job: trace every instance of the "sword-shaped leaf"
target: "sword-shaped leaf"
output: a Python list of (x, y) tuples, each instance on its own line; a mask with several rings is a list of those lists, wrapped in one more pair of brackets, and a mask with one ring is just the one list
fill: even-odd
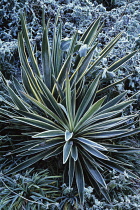
[(25, 106), (22, 100), (21, 98), (20, 100), (20, 97), (16, 95), (14, 91), (9, 87), (7, 87), (8, 89), (8, 91), (13, 101), (18, 108), (19, 110), (28, 111), (27, 107)]
[(131, 177), (136, 179), (140, 179), (139, 177), (134, 174), (130, 171), (125, 169), (123, 166), (116, 164), (116, 162), (109, 160), (110, 161), (98, 160), (98, 162), (99, 162), (103, 165), (109, 167), (111, 169), (113, 169), (119, 172), (119, 173), (123, 173), (124, 175), (125, 170), (127, 172), (130, 177), (131, 175)]
[(106, 188), (102, 187), (100, 187), (100, 190), (102, 194), (108, 202), (109, 204), (111, 201), (111, 199), (108, 192)]
[(110, 100), (102, 106), (99, 110), (100, 113), (102, 111), (117, 104), (123, 99), (127, 92), (126, 91), (122, 93)]
[(77, 111), (75, 119), (75, 123), (74, 121), (75, 125), (76, 125), (78, 121), (84, 113), (87, 107), (91, 101), (92, 98), (93, 100), (96, 94), (96, 91), (99, 84), (99, 82), (100, 76), (97, 76), (91, 84), (88, 89), (87, 92), (86, 92), (84, 97), (83, 100), (82, 100), (80, 105)]
[(22, 91), (23, 93), (24, 90), (22, 86), (14, 76), (12, 79), (12, 80), (15, 88), (20, 97), (22, 97), (21, 92)]
[(134, 100), (127, 100), (129, 101), (125, 101), (113, 106), (109, 106), (108, 108), (102, 109), (102, 108), (101, 106), (102, 111), (101, 112), (99, 108), (98, 112), (100, 112), (100, 114), (101, 114), (114, 111), (118, 111), (124, 109), (128, 106), (134, 102)]
[(90, 72), (92, 72), (102, 59), (109, 53), (116, 43), (120, 38), (122, 34), (123, 33), (121, 33), (117, 35), (105, 48), (101, 51), (100, 56), (101, 57), (97, 58), (88, 70), (83, 72), (84, 73), (80, 76), (79, 80), (80, 80), (86, 75)]
[(83, 204), (84, 204), (84, 190), (85, 184), (83, 171), (82, 166), (80, 162), (80, 160), (77, 160), (75, 163), (75, 174), (76, 182), (77, 186), (80, 199), (80, 203)]
[(67, 130), (68, 129), (64, 122), (62, 121), (64, 120), (62, 120), (48, 108), (40, 102), (37, 101), (37, 100), (30, 96), (24, 93), (23, 93), (27, 98), (31, 100), (32, 104), (33, 103), (45, 112), (51, 117), (55, 120), (58, 121), (62, 126), (63, 124), (63, 127)]
[(57, 137), (55, 138), (50, 138), (50, 139), (40, 143), (39, 144), (35, 146), (30, 148), (29, 150), (38, 151), (43, 150), (54, 147), (58, 147), (58, 146), (63, 144), (64, 142), (63, 138), (61, 137)]
[(80, 142), (86, 145), (88, 145), (92, 147), (100, 150), (107, 151), (106, 147), (102, 146), (102, 145), (88, 139), (81, 137), (77, 137), (76, 139)]
[(35, 72), (39, 77), (40, 75), (40, 73), (36, 58), (35, 58), (31, 45), (28, 35), (27, 28), (25, 22), (25, 17), (24, 19), (23, 15), (21, 15), (21, 19), (22, 31), (25, 41), (28, 53), (31, 60), (31, 64)]
[(71, 77), (71, 81), (75, 75), (78, 74), (77, 77), (78, 75), (77, 84), (80, 80), (79, 79), (81, 75), (82, 75), (84, 71), (86, 71), (88, 67), (93, 56), (93, 53), (97, 45), (97, 44), (93, 46), (89, 51), (85, 57), (80, 60), (80, 65), (78, 65), (76, 70), (74, 72)]
[(122, 150), (123, 152), (123, 150), (127, 150), (128, 148), (128, 152), (130, 150), (136, 150), (134, 149), (139, 150), (140, 150), (139, 148), (136, 148), (125, 146), (113, 144), (114, 145), (110, 144), (102, 143), (102, 145), (109, 149), (118, 150), (118, 152)]
[(77, 162), (78, 156), (78, 149), (76, 145), (75, 144), (72, 146), (71, 152), (71, 156), (75, 162), (76, 160)]
[(60, 70), (59, 74), (56, 80), (57, 80), (59, 85), (62, 86), (63, 81), (64, 83), (66, 72), (69, 72), (70, 71), (71, 63), (72, 56), (70, 54), (64, 63), (61, 69)]
[(55, 27), (54, 30), (53, 42), (52, 55), (52, 60), (53, 64), (54, 72), (55, 77), (57, 78), (60, 71), (60, 70), (62, 63), (62, 52), (61, 47), (62, 31), (62, 24), (60, 23), (58, 27), (58, 29), (57, 31)]
[(44, 81), (48, 88), (51, 90), (51, 79), (52, 81), (51, 74), (52, 76), (51, 71), (51, 54), (49, 42), (48, 35), (48, 27), (49, 23), (48, 21), (47, 27), (44, 28), (43, 36), (42, 45), (42, 66), (44, 77)]
[(46, 117), (44, 117), (40, 115), (33, 113), (23, 111), (19, 110), (17, 110), (17, 114), (18, 113), (24, 116), (25, 117), (35, 120), (38, 120), (46, 123), (52, 125), (52, 127), (58, 128), (61, 129), (61, 127), (51, 120)]
[(83, 147), (83, 149), (87, 150), (90, 154), (98, 158), (108, 160), (110, 159), (105, 155), (99, 151), (94, 147), (89, 146), (91, 145), (85, 144), (84, 145), (81, 141), (80, 143), (78, 142), (79, 145)]
[(80, 40), (81, 41), (85, 44), (86, 44), (90, 45), (93, 41), (93, 38), (97, 32), (98, 29), (100, 24), (100, 18), (101, 20), (100, 16), (96, 21), (91, 24), (83, 34)]
[(117, 35), (116, 36), (116, 37), (109, 42), (104, 48), (101, 52), (100, 55), (106, 54), (106, 52), (110, 51), (110, 48), (111, 50), (121, 37), (122, 36), (122, 32)]
[(135, 134), (140, 133), (140, 127), (137, 128), (132, 130), (128, 130), (128, 132), (121, 135), (121, 137), (123, 137), (130, 136)]
[(77, 31), (76, 31), (73, 36), (71, 42), (69, 50), (67, 56), (68, 56), (74, 53), (74, 49), (76, 44), (78, 33)]
[(22, 78), (23, 84), (28, 93), (33, 96), (37, 99), (40, 100), (41, 98), (39, 93), (41, 92), (41, 91), (38, 85), (37, 81), (31, 68), (29, 64), (25, 50), (22, 34), (20, 33), (18, 37), (18, 47), (20, 59), (22, 66)]
[(72, 141), (68, 141), (64, 144), (63, 151), (63, 163), (64, 165), (67, 161), (70, 155), (73, 142)]
[(14, 113), (10, 111), (0, 108), (0, 113), (3, 115), (7, 116), (11, 118), (13, 118), (17, 116), (16, 113)]
[(129, 130), (125, 129), (124, 130), (118, 129), (120, 130), (112, 130), (108, 131), (94, 132), (89, 132), (88, 134), (88, 132), (83, 135), (88, 138), (89, 137), (90, 138), (91, 137), (95, 139), (103, 139), (117, 137), (115, 138), (119, 137), (123, 136), (122, 135), (127, 133)]
[(22, 33), (20, 33), (18, 37), (18, 48), (20, 59), (22, 66), (22, 75), (23, 83), (27, 91), (27, 92), (33, 94), (36, 98), (40, 98), (37, 96), (39, 91), (42, 91), (39, 88), (39, 87), (33, 72), (28, 61), (28, 60), (25, 50), (24, 43), (22, 35)]
[(57, 80), (55, 79), (54, 75), (52, 76), (54, 81), (55, 82), (54, 87), (52, 91), (52, 93), (53, 95), (55, 91), (55, 87), (56, 88), (61, 101), (64, 101), (62, 100), (66, 97), (64, 97), (64, 92), (62, 88), (59, 84)]
[(27, 69), (28, 72), (31, 77), (33, 74), (33, 72), (28, 61), (28, 60), (25, 49), (23, 37), (22, 33), (21, 31), (18, 35), (18, 49), (20, 60), (21, 63), (24, 68)]
[(93, 178), (94, 179), (98, 182), (104, 187), (107, 188), (107, 186), (104, 179), (103, 178), (101, 174), (97, 168), (92, 164), (91, 163), (88, 159), (83, 158), (85, 165), (90, 174)]
[(116, 151), (112, 151), (116, 153), (124, 153), (122, 154), (126, 153), (125, 154), (133, 153), (133, 154), (138, 152), (139, 154), (140, 150), (139, 148), (123, 148), (125, 149), (120, 149)]
[(134, 116), (136, 115), (131, 115), (129, 116), (116, 118), (114, 119), (103, 121), (105, 122), (96, 123), (90, 126), (87, 127), (89, 128), (84, 129), (83, 132), (86, 131), (95, 131), (106, 130), (120, 125), (123, 124), (132, 118), (136, 117)]
[[(37, 81), (34, 75), (30, 76), (27, 70), (27, 68), (26, 70), (23, 66), (22, 70), (22, 74), (23, 84), (25, 88), (29, 95), (33, 96), (34, 98), (41, 102), (42, 100), (42, 98), (40, 93), (42, 93), (42, 90), (41, 90)], [(22, 91), (21, 93), (23, 93)]]
[(55, 156), (55, 157), (61, 153), (62, 153), (62, 150), (63, 146), (61, 146), (57, 147), (54, 151), (54, 148), (52, 148), (50, 153), (43, 158), (43, 160), (49, 159), (50, 158), (54, 156)]
[(42, 121), (29, 118), (19, 117), (15, 117), (15, 119), (21, 122), (34, 126), (38, 128), (44, 129), (47, 130), (51, 130), (58, 129), (58, 127), (54, 125), (53, 127), (53, 125), (46, 122), (44, 122)]
[(46, 151), (44, 151), (34, 156), (33, 157), (26, 160), (16, 166), (10, 170), (5, 173), (8, 174), (12, 174), (22, 170), (30, 166), (32, 166), (32, 165), (40, 160), (45, 156), (51, 152), (48, 150)]
[(135, 51), (125, 56), (111, 65), (107, 70), (108, 71), (116, 71), (121, 65), (127, 61), (134, 55), (136, 55), (134, 54), (138, 51)]
[[(68, 115), (69, 125), (69, 127), (70, 133), (73, 129), (73, 125), (74, 127), (73, 122), (73, 116), (72, 112), (73, 114), (72, 108), (71, 93), (70, 81), (68, 77), (68, 72), (66, 75), (66, 107)], [(75, 103), (75, 101), (72, 102)]]
[(92, 117), (87, 120), (87, 121), (82, 124), (82, 126), (79, 126), (79, 130), (85, 129), (89, 127), (88, 126), (92, 125), (92, 124), (97, 122), (101, 120), (108, 119), (112, 118), (120, 114), (121, 112), (122, 114), (122, 110), (117, 111), (109, 112), (103, 114), (97, 113), (99, 114), (95, 114), (95, 115), (92, 119)]
[(127, 76), (120, 80), (118, 80), (118, 81), (111, 84), (97, 91), (97, 93), (101, 93), (100, 94), (103, 92), (108, 91), (106, 90), (110, 89), (118, 84), (122, 83), (124, 81), (129, 77), (133, 74), (131, 74)]
[(79, 149), (79, 153), (83, 154), (82, 155), (83, 158), (83, 156), (87, 159), (93, 164), (94, 164), (95, 167), (102, 171), (104, 171), (104, 169), (98, 164), (100, 163), (97, 163), (95, 159), (90, 155), (92, 154), (90, 154), (85, 150), (81, 149), (83, 150)]
[(70, 188), (73, 182), (74, 177), (75, 165), (75, 161), (74, 160), (70, 155), (69, 160), (69, 169), (68, 173), (69, 177), (69, 186)]
[(80, 125), (81, 126), (85, 121), (86, 121), (93, 116), (93, 114), (97, 112), (100, 107), (103, 103), (106, 97), (107, 96), (104, 97), (100, 99), (91, 106), (84, 115), (79, 121), (75, 127), (75, 132), (77, 128), (78, 130)]
[[(81, 43), (86, 44), (90, 47), (97, 37), (102, 27), (100, 27), (100, 28), (99, 27), (100, 23), (100, 16), (95, 22), (91, 23), (91, 24), (83, 34), (79, 41), (79, 42), (83, 42)], [(78, 54), (75, 60), (74, 67), (74, 68), (78, 68), (77, 67), (81, 59), (80, 58), (79, 54)], [(99, 29), (99, 30), (98, 31), (98, 27)]]
[(64, 132), (60, 130), (50, 130), (42, 132), (41, 132), (31, 137), (36, 138), (45, 138), (59, 136), (64, 136)]
[(45, 96), (46, 96), (49, 101), (51, 105), (54, 109), (59, 117), (65, 122), (66, 125), (67, 123), (67, 121), (63, 112), (62, 111), (62, 110), (58, 104), (55, 98), (52, 94), (48, 88), (43, 82), (43, 81), (38, 78), (38, 83), (39, 83), (44, 95)]
[(18, 153), (18, 154), (25, 151), (29, 150), (30, 148), (39, 144), (41, 142), (39, 141), (34, 141), (30, 143), (29, 141), (27, 145), (26, 145), (16, 149), (11, 152), (8, 153), (4, 156), (8, 156), (9, 155)]

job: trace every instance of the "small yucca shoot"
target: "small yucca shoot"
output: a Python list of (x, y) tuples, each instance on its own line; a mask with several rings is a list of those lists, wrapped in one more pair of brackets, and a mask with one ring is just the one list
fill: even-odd
[[(99, 97), (99, 93), (115, 85), (115, 83), (103, 89), (98, 89), (101, 80), (101, 76), (97, 71), (94, 80), (87, 84), (86, 79), (87, 73), (96, 71), (96, 65), (100, 62), (103, 57), (107, 55), (121, 36), (120, 33), (102, 50), (98, 58), (94, 59), (94, 63), (92, 60), (96, 46), (96, 39), (101, 29), (100, 24), (100, 18), (90, 25), (79, 41), (81, 46), (86, 45), (88, 46), (87, 52), (81, 53), (81, 48), (77, 43), (77, 32), (67, 41), (62, 39), (62, 28), (61, 24), (54, 29), (53, 44), (50, 48), (48, 36), (48, 24), (44, 28), (42, 44), (42, 70), (39, 69), (28, 35), (24, 17), (21, 15), (22, 31), (18, 36), (19, 44), (19, 52), (22, 69), (22, 85), (14, 77), (13, 82), (14, 89), (4, 81), (9, 94), (9, 100), (4, 102), (10, 106), (13, 111), (8, 111), (5, 109), (0, 109), (0, 113), (21, 127), (24, 123), (29, 126), (26, 135), (32, 136), (32, 139), (22, 142), (22, 146), (12, 151), (12, 154), (16, 154), (19, 156), (27, 156), (32, 155), (31, 157), (9, 171), (7, 173), (13, 173), (23, 169), (42, 159), (47, 159), (57, 155), (63, 152), (63, 163), (68, 166), (69, 187), (73, 184), (73, 179), (75, 178), (81, 203), (84, 204), (84, 191), (85, 183), (84, 178), (86, 176), (97, 191), (102, 193), (109, 202), (109, 196), (107, 192), (107, 186), (101, 173), (106, 169), (114, 169), (124, 174), (125, 169), (128, 165), (111, 157), (110, 153), (121, 153), (138, 152), (139, 149), (122, 146), (114, 144), (114, 140), (135, 134), (140, 132), (140, 128), (130, 129), (130, 125), (126, 123), (132, 118), (135, 118), (135, 115), (121, 116), (122, 111), (134, 101), (128, 99), (124, 101), (125, 92), (108, 101), (107, 96)], [(132, 53), (124, 57), (110, 66), (107, 71), (116, 71), (117, 68), (135, 54), (133, 51)], [(25, 49), (24, 42), (25, 40), (26, 48), (30, 59), (29, 63)], [(137, 177), (128, 170), (127, 173), (133, 177)], [(33, 132), (32, 128), (36, 128), (35, 132)], [(79, 56), (84, 54), (84, 58)]]
[(1, 187), (0, 198), (1, 196), (0, 204), (0, 208), (5, 210), (8, 209), (17, 209), (17, 205), (19, 209), (46, 209), (49, 203), (50, 206), (53, 203), (55, 203), (55, 199), (56, 195), (58, 195), (59, 192), (57, 186), (57, 180), (60, 176), (49, 176), (48, 171), (46, 170), (42, 170), (39, 172), (33, 173), (33, 168), (29, 170), (31, 171), (25, 171), (25, 172), (24, 176), (18, 173), (12, 176), (13, 177), (1, 174), (0, 179), (1, 183)]

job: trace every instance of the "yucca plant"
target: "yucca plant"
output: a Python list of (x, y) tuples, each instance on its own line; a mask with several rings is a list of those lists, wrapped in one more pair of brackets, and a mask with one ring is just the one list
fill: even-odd
[[(58, 16), (57, 16), (53, 36), (52, 47), (50, 47), (48, 32), (49, 23), (43, 27), (42, 54), (42, 69), (40, 69), (33, 49), (30, 42), (25, 22), (25, 18), (21, 15), (22, 31), (18, 36), (19, 46), (19, 52), (22, 69), (22, 85), (14, 78), (11, 86), (9, 85), (2, 75), (3, 80), (8, 93), (8, 99), (3, 101), (13, 110), (0, 109), (1, 114), (10, 122), (16, 124), (22, 130), (23, 125), (28, 125), (28, 131), (24, 131), (23, 135), (27, 135), (33, 138), (18, 144), (23, 146), (21, 146), (6, 155), (15, 154), (22, 157), (33, 155), (6, 173), (14, 173), (28, 167), (34, 163), (42, 159), (44, 160), (63, 153), (63, 162), (68, 170), (64, 170), (68, 174), (69, 182), (69, 187), (71, 187), (75, 178), (81, 203), (84, 204), (84, 196), (85, 178), (88, 178), (97, 191), (103, 194), (109, 202), (109, 196), (107, 192), (107, 186), (103, 177), (102, 173), (105, 169), (109, 170), (114, 169), (122, 173), (130, 166), (113, 158), (110, 154), (117, 153), (126, 153), (139, 151), (139, 149), (122, 146), (114, 144), (114, 140), (122, 138), (138, 133), (140, 128), (130, 129), (131, 125), (128, 124), (130, 119), (134, 119), (137, 115), (122, 116), (122, 111), (134, 101), (129, 99), (124, 101), (125, 92), (108, 101), (107, 95), (102, 97), (101, 93), (116, 85), (116, 83), (110, 85), (102, 89), (98, 88), (101, 82), (101, 74), (96, 68), (102, 58), (107, 55), (122, 35), (119, 34), (102, 50), (97, 58), (94, 55), (94, 51), (97, 45), (96, 39), (102, 27), (100, 24), (100, 18), (90, 25), (89, 27), (78, 41), (77, 31), (71, 39), (62, 39), (62, 23), (58, 24)], [(110, 66), (106, 71), (110, 72), (114, 72), (126, 61), (133, 56), (136, 52), (132, 52)], [(92, 73), (93, 80), (89, 82), (85, 79), (88, 73)], [(130, 176), (136, 177), (131, 171), (126, 171)], [(24, 40), (26, 47), (24, 46)], [(29, 56), (28, 60), (27, 52)]]
[(27, 171), (28, 170), (26, 170), (24, 175), (17, 173), (16, 175), (8, 176), (1, 174), (0, 179), (0, 186), (1, 190), (0, 195), (1, 199), (0, 202), (0, 209), (6, 210), (7, 209), (11, 210), (22, 209), (45, 209), (50, 205), (55, 203), (55, 197), (59, 195), (59, 191), (57, 186), (57, 182), (58, 176), (50, 176), (48, 170), (43, 170), (39, 172), (39, 171), (35, 173), (33, 172), (33, 168)]

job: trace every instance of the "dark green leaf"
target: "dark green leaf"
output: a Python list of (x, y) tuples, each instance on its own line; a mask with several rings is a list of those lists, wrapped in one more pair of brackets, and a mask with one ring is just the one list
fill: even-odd
[(70, 188), (73, 182), (74, 175), (75, 167), (75, 161), (74, 160), (70, 155), (69, 160), (69, 170), (68, 174), (69, 178), (69, 186)]
[(24, 169), (32, 165), (40, 160), (46, 155), (50, 152), (48, 151), (44, 151), (40, 153), (31, 158), (30, 158), (25, 161), (24, 161), (13, 168), (6, 173), (6, 174), (10, 174), (15, 173)]
[(104, 187), (107, 188), (107, 186), (105, 182), (105, 181), (100, 173), (96, 167), (92, 164), (91, 163), (88, 159), (85, 159), (83, 158), (85, 165), (92, 177)]
[(49, 43), (48, 34), (48, 25), (47, 23), (47, 27), (44, 28), (43, 36), (42, 45), (42, 67), (44, 75), (44, 79), (45, 83), (50, 90), (51, 90), (51, 79), (52, 81), (51, 74), (51, 55)]
[(28, 34), (25, 22), (25, 17), (24, 19), (23, 15), (21, 15), (21, 20), (22, 30), (26, 45), (29, 56), (31, 60), (31, 64), (35, 72), (39, 77), (40, 75), (40, 73), (36, 58), (35, 57), (32, 49), (31, 44), (29, 40)]
[(77, 162), (78, 156), (78, 150), (76, 145), (73, 145), (71, 151), (71, 156), (75, 162), (76, 160)]
[(82, 168), (82, 166), (79, 160), (78, 159), (75, 163), (75, 174), (76, 182), (77, 186), (80, 199), (80, 203), (83, 204), (84, 204), (84, 189), (85, 185), (84, 176)]

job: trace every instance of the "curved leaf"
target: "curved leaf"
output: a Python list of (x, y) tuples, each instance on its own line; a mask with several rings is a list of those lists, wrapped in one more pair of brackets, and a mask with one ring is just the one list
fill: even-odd
[(84, 176), (82, 166), (79, 160), (78, 159), (75, 163), (75, 174), (76, 182), (77, 186), (80, 199), (80, 203), (83, 204), (84, 204), (84, 186), (85, 188)]
[(71, 150), (73, 142), (72, 141), (68, 141), (64, 144), (63, 151), (63, 163), (64, 165), (67, 161), (69, 157)]
[(75, 129), (75, 133), (77, 128), (78, 130), (79, 126), (81, 127), (83, 123), (84, 122), (88, 120), (88, 118), (91, 118), (92, 117), (94, 113), (96, 113), (104, 101), (106, 97), (106, 96), (100, 99), (95, 103), (91, 106), (90, 107), (87, 111), (79, 121), (76, 125), (74, 131)]
[(42, 132), (41, 132), (31, 137), (36, 138), (45, 138), (59, 136), (64, 136), (64, 132), (60, 130), (50, 130)]
[(55, 120), (58, 121), (62, 126), (63, 124), (63, 127), (67, 130), (68, 129), (66, 125), (63, 121), (64, 120), (62, 120), (53, 112), (43, 104), (32, 97), (27, 94), (23, 93), (27, 98), (31, 100), (32, 104), (33, 103), (45, 112), (51, 117)]
[(74, 176), (75, 166), (75, 162), (71, 156), (69, 158), (69, 169), (68, 173), (69, 177), (69, 186), (70, 188), (73, 182)]
[(76, 160), (77, 162), (78, 156), (78, 150), (76, 145), (73, 145), (71, 151), (71, 156), (75, 162)]
[(42, 67), (44, 75), (44, 79), (45, 83), (50, 90), (51, 90), (51, 84), (52, 86), (51, 82), (52, 78), (51, 77), (52, 73), (51, 72), (51, 55), (49, 43), (48, 34), (48, 23), (46, 28), (46, 26), (45, 26), (43, 34), (42, 47)]
[(10, 87), (6, 87), (8, 88), (8, 91), (13, 101), (18, 108), (20, 111), (20, 109), (24, 111), (28, 111), (27, 107), (25, 106), (22, 100), (23, 99), (20, 99)]
[(107, 188), (107, 186), (105, 182), (105, 181), (100, 173), (96, 167), (92, 164), (91, 163), (88, 159), (85, 159), (83, 158), (85, 165), (92, 177), (104, 187)]
[(77, 137), (76, 139), (80, 142), (84, 143), (84, 144), (92, 146), (90, 147), (95, 147), (95, 148), (100, 150), (107, 151), (106, 147), (102, 146), (102, 145), (97, 143), (92, 140), (92, 141), (88, 139), (81, 137)]
[(21, 15), (21, 20), (22, 30), (26, 45), (29, 56), (31, 60), (31, 64), (35, 72), (39, 77), (40, 75), (40, 73), (36, 58), (35, 58), (31, 45), (28, 35), (27, 28), (25, 22), (25, 17), (24, 19), (23, 15)]
[(103, 139), (116, 137), (114, 138), (119, 137), (120, 137), (124, 134), (125, 134), (130, 130), (124, 129), (121, 129), (117, 130), (112, 130), (108, 131), (94, 132), (90, 132), (83, 135), (90, 138), (91, 137), (95, 139)]
[(46, 155), (49, 153), (49, 149), (48, 151), (44, 151), (36, 155), (31, 158), (30, 158), (25, 161), (24, 161), (13, 168), (7, 172), (6, 173), (6, 174), (10, 174), (15, 173), (24, 169), (32, 165), (40, 160)]
[(80, 143), (80, 146), (84, 147), (82, 148), (88, 151), (89, 153), (98, 158), (106, 160), (109, 160), (109, 158), (105, 155), (99, 151), (97, 149), (85, 144)]
[[(72, 105), (71, 96), (71, 92), (70, 81), (68, 77), (68, 72), (66, 75), (66, 107), (68, 115), (69, 125), (70, 128), (69, 129), (71, 132), (73, 129), (73, 125), (74, 127), (73, 122), (73, 117), (72, 112), (73, 114)], [(72, 102), (75, 103), (75, 101)]]
[(77, 111), (75, 119), (75, 123), (74, 121), (75, 125), (76, 125), (81, 116), (83, 115), (87, 107), (91, 101), (91, 99), (93, 100), (96, 94), (96, 91), (99, 84), (99, 80), (100, 76), (97, 76), (91, 84), (90, 86), (85, 94), (85, 95)]
[(74, 134), (66, 130), (65, 135), (65, 141), (67, 141), (71, 139), (73, 135)]
[(125, 56), (111, 65), (107, 70), (108, 71), (116, 71), (118, 68), (119, 67), (128, 60), (134, 55), (136, 55), (134, 54), (138, 51), (135, 51)]

